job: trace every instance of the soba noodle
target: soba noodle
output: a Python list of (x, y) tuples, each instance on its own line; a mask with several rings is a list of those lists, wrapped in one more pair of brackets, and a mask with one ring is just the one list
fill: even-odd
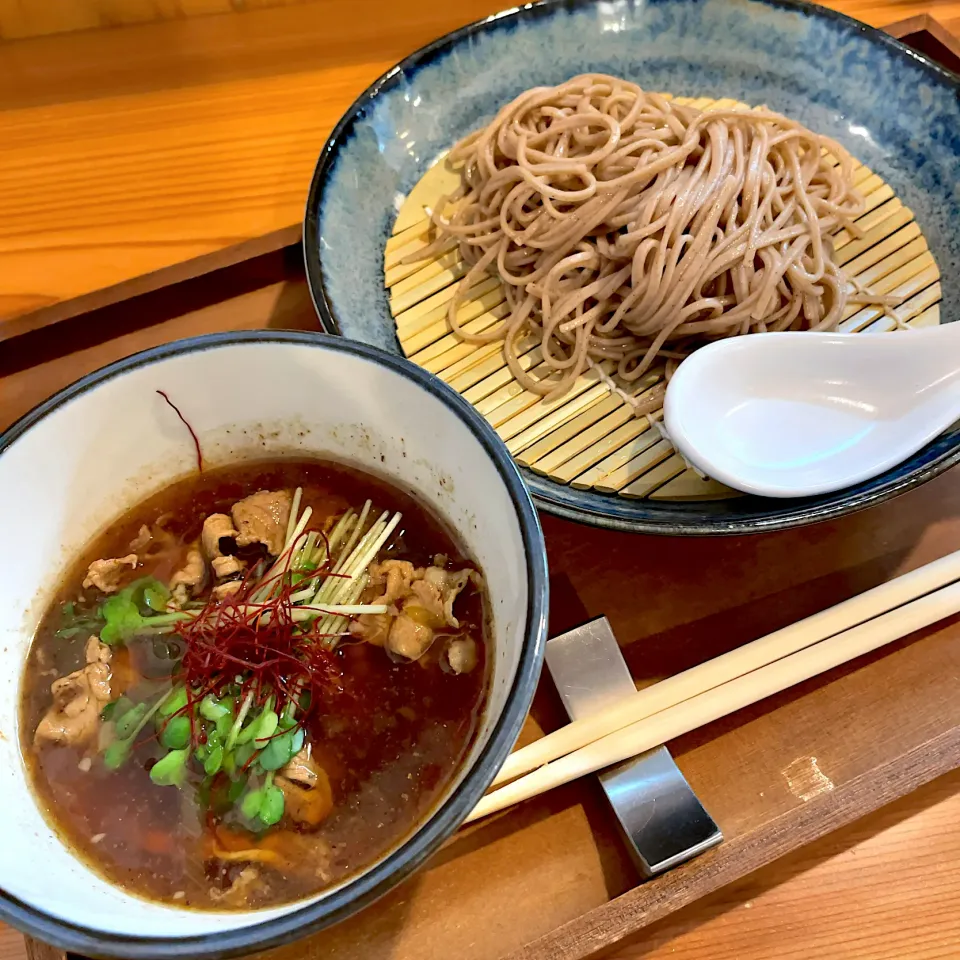
[[(701, 112), (607, 75), (583, 75), (555, 87), (530, 89), (503, 108), (489, 125), (469, 135), (452, 150), (450, 159), (463, 164), (461, 189), (441, 201), (432, 215), (438, 238), (418, 259), (458, 246), (469, 268), (449, 306), (449, 326), (467, 342), (503, 341), (505, 360), (521, 386), (552, 398), (564, 394), (587, 367), (595, 366), (641, 414), (662, 407), (663, 385), (637, 400), (633, 395), (651, 365), (663, 363), (668, 377), (680, 359), (706, 340), (755, 332), (836, 328), (848, 297), (844, 277), (835, 261), (829, 235), (842, 226), (858, 236), (853, 220), (864, 211), (864, 201), (852, 184), (852, 159), (840, 146), (785, 117), (765, 110), (725, 109)], [(500, 277), (510, 314), (490, 329), (469, 333), (458, 320), (457, 311), (469, 290), (487, 273)], [(521, 364), (521, 351), (539, 341), (543, 366), (535, 377)]]

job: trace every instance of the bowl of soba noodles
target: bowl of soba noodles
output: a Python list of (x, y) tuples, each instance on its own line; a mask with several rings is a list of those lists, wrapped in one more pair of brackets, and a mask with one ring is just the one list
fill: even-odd
[(674, 449), (663, 421), (664, 396), (677, 365), (703, 345), (727, 337), (814, 330), (899, 337), (918, 327), (957, 320), (959, 297), (960, 86), (956, 76), (877, 30), (816, 5), (794, 0), (654, 0), (646, 3), (544, 0), (468, 25), (410, 55), (369, 87), (337, 125), (319, 157), (307, 206), (304, 234), (305, 263), (318, 314), (327, 330), (402, 354), (458, 391), (498, 431), (541, 509), (575, 520), (622, 530), (677, 535), (721, 535), (780, 529), (847, 514), (913, 488), (960, 460), (960, 431), (955, 427), (879, 477), (827, 495), (790, 500), (745, 496), (694, 470)]
[(206, 336), (155, 348), (90, 375), (38, 407), (0, 438), (0, 486), (5, 504), (1, 630), (7, 667), (0, 682), (0, 917), (39, 938), (81, 955), (126, 957), (229, 956), (277, 945), (337, 921), (373, 901), (412, 872), (455, 831), (485, 791), (517, 737), (537, 683), (545, 637), (547, 588), (544, 544), (532, 502), (502, 443), (467, 403), (413, 365), (368, 347), (322, 335), (267, 331)]

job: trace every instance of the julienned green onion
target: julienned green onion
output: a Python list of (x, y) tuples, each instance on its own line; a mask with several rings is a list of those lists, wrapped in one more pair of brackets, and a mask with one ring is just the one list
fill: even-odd
[[(290, 613), (292, 620), (299, 623), (309, 621), (325, 615), (338, 618), (368, 614), (382, 614), (388, 611), (388, 606), (381, 604), (367, 604), (345, 603), (343, 604), (305, 604), (294, 607)], [(255, 613), (260, 609), (259, 605), (252, 604), (238, 606), (238, 612), (251, 614)], [(261, 614), (261, 622), (266, 625), (272, 621), (274, 615), (268, 610)]]
[(251, 689), (247, 694), (233, 723), (226, 737), (225, 744), (226, 749), (230, 750), (235, 744), (243, 723), (250, 708), (253, 700), (253, 692)]

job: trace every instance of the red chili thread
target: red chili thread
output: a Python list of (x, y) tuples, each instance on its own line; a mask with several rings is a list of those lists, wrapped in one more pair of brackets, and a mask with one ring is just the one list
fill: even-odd
[[(219, 600), (211, 596), (195, 618), (177, 623), (175, 630), (186, 645), (177, 679), (187, 685), (191, 706), (210, 694), (220, 698), (236, 683), (237, 674), (249, 674), (240, 683), (240, 701), (252, 694), (251, 707), (262, 708), (272, 694), (277, 714), (296, 700), (298, 715), (297, 726), (304, 726), (308, 717), (326, 697), (343, 691), (342, 674), (335, 653), (321, 642), (331, 636), (317, 631), (317, 619), (306, 623), (293, 620), (297, 607), (290, 598), (312, 580), (336, 574), (322, 568), (305, 574), (296, 584), (289, 582), (290, 565), (296, 546), (282, 558), (283, 564), (270, 578), (278, 583), (277, 594), (265, 600), (252, 599), (264, 584), (249, 570), (234, 592)], [(309, 694), (309, 706), (304, 709), (301, 705), (304, 693)], [(196, 731), (191, 730), (191, 740), (196, 743)]]
[(189, 432), (195, 446), (198, 469), (202, 474), (203, 466), (203, 462), (201, 450), (198, 438), (193, 428), (183, 415), (177, 406), (172, 402), (167, 394), (162, 390), (157, 389), (156, 391), (174, 411), (185, 426)]

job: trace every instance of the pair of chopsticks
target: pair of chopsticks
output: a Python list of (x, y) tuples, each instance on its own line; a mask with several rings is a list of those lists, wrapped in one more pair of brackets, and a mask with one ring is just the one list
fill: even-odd
[(812, 616), (642, 690), (589, 717), (571, 723), (510, 755), (493, 782), (494, 787), (507, 784), (486, 795), (468, 816), (469, 822), (634, 756), (881, 647), (960, 611), (960, 550)]

